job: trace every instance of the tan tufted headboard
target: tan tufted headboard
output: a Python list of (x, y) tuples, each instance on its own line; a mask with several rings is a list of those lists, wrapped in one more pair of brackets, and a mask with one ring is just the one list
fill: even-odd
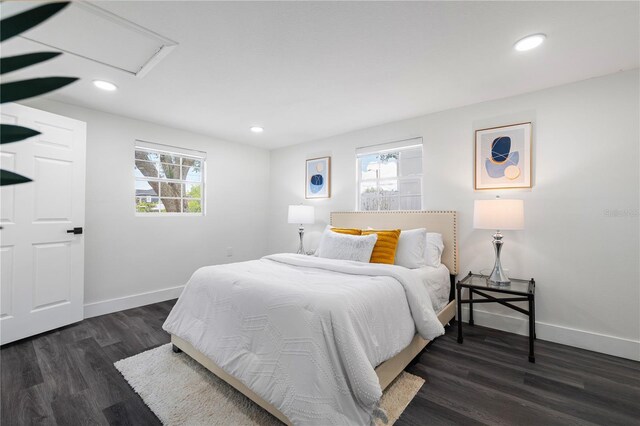
[(457, 220), (455, 211), (361, 211), (355, 212), (331, 212), (330, 219), (330, 225), (338, 227), (365, 229), (369, 227), (376, 229), (405, 229), (426, 228), (428, 232), (436, 232), (442, 234), (445, 248), (442, 257), (442, 263), (446, 265), (452, 275), (458, 275), (459, 269), (457, 231)]

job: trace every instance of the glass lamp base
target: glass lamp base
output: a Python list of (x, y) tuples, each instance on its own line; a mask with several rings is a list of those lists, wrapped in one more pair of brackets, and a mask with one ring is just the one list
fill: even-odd
[(495, 286), (508, 286), (512, 283), (509, 278), (502, 268), (500, 260), (500, 255), (503, 243), (502, 240), (502, 234), (498, 230), (493, 237), (493, 242), (495, 253), (496, 258), (494, 267), (490, 275), (487, 279), (488, 283)]
[(494, 286), (508, 286), (512, 283), (501, 268), (497, 271), (495, 267), (491, 274), (487, 279), (488, 283)]
[(299, 236), (300, 242), (297, 254), (302, 254), (302, 255), (306, 254), (303, 243), (304, 235), (304, 227), (301, 225), (300, 224), (299, 231)]

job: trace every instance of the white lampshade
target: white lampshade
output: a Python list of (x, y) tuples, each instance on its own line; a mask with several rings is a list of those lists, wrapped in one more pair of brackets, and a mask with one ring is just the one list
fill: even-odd
[(303, 224), (311, 224), (315, 222), (314, 208), (313, 206), (295, 205), (289, 205), (288, 214), (288, 223)]
[(524, 228), (524, 205), (523, 200), (509, 199), (496, 199), (492, 200), (474, 200), (474, 228), (479, 229), (508, 230), (519, 230)]

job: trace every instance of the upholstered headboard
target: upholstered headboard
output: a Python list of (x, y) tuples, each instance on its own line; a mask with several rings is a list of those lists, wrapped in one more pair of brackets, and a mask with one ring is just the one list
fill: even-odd
[(376, 229), (405, 229), (426, 228), (428, 232), (436, 232), (442, 234), (445, 248), (442, 257), (442, 262), (449, 270), (451, 275), (458, 275), (459, 269), (457, 231), (457, 220), (455, 211), (362, 211), (355, 212), (331, 212), (330, 219), (330, 224), (337, 227), (356, 228), (365, 229), (369, 227)]

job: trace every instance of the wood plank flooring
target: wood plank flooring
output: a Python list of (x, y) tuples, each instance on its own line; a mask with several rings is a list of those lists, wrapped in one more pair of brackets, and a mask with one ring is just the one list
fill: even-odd
[[(455, 327), (447, 327), (447, 333), (431, 345), (407, 371), (425, 378), (426, 383), (395, 425), (524, 425), (640, 425), (640, 363), (538, 340), (536, 344), (536, 365), (527, 361), (527, 337), (476, 327), (465, 327), (465, 343), (456, 344)], [(112, 364), (116, 361), (166, 343), (170, 338), (160, 327), (175, 302), (169, 301), (86, 320), (76, 324), (2, 347), (0, 351), (1, 395), (1, 425), (159, 425), (159, 421), (129, 386)]]
[(424, 424), (425, 417), (429, 419), (428, 424), (557, 425), (640, 425), (640, 363), (544, 341), (536, 340), (536, 364), (527, 362), (528, 338), (487, 328), (465, 326), (464, 345), (456, 343), (456, 328), (452, 327), (420, 356), (419, 362), (406, 370), (426, 379), (426, 383), (404, 413), (397, 425), (411, 425)]

